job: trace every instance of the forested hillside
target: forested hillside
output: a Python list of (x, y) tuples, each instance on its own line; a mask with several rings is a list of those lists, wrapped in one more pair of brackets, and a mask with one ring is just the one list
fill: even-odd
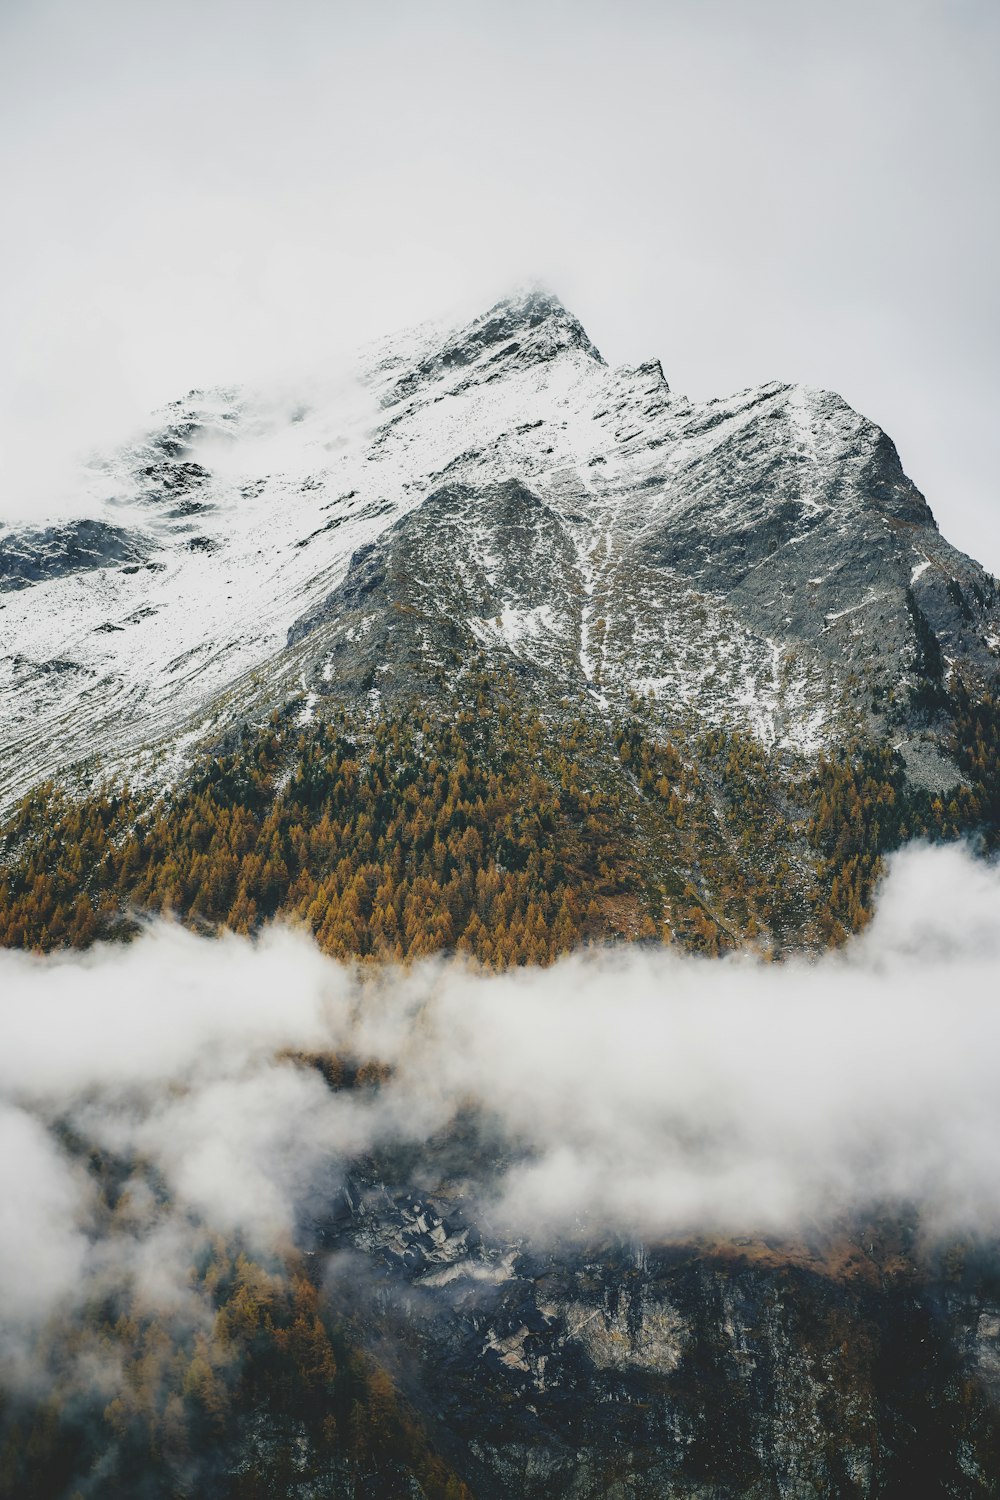
[(341, 958), (401, 960), (436, 952), (461, 952), (490, 967), (549, 962), (582, 942), (665, 941), (710, 954), (748, 943), (769, 954), (838, 943), (866, 922), (882, 855), (909, 839), (973, 837), (992, 848), (1000, 825), (1000, 713), (995, 699), (954, 691), (948, 700), (952, 752), (965, 778), (945, 797), (913, 788), (890, 745), (860, 740), (811, 764), (769, 754), (746, 732), (713, 730), (692, 738), (655, 738), (636, 699), (633, 714), (607, 726), (597, 715), (550, 723), (521, 696), (513, 679), (482, 672), (447, 715), (419, 708), (374, 718), (342, 711), (329, 722), (305, 722), (295, 702), (260, 731), (248, 730), (199, 766), (190, 781), (155, 798), (115, 786), (78, 798), (47, 782), (24, 799), (1, 833), (0, 942), (40, 950), (128, 936), (143, 913), (168, 913), (196, 927), (249, 933), (275, 917), (306, 924), (324, 951)]

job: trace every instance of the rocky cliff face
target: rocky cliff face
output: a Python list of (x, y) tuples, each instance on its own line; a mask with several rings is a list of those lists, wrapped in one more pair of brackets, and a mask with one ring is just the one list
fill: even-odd
[(332, 1301), (387, 1364), (475, 1496), (641, 1500), (665, 1495), (719, 1499), (830, 1496), (995, 1495), (1000, 1478), (1000, 1409), (996, 1402), (1000, 1336), (994, 1256), (968, 1246), (932, 1259), (918, 1250), (913, 1225), (897, 1218), (856, 1223), (808, 1244), (752, 1240), (655, 1246), (598, 1241), (542, 1246), (504, 1240), (459, 1192), (386, 1186), (384, 1165), (378, 1181), (353, 1177), (317, 1243), (336, 1253), (327, 1285)]
[(638, 696), (654, 726), (735, 724), (784, 754), (807, 756), (855, 731), (893, 735), (917, 779), (942, 788), (957, 778), (938, 752), (934, 695), (953, 673), (981, 685), (1000, 667), (1000, 601), (995, 580), (945, 543), (886, 435), (830, 393), (776, 384), (698, 405), (672, 393), (658, 363), (610, 370), (579, 324), (553, 297), (533, 292), (500, 304), (464, 329), (422, 329), (364, 352), (356, 379), (308, 405), (266, 406), (245, 392), (193, 393), (171, 406), (145, 441), (93, 467), (92, 486), (99, 519), (0, 539), (0, 692), (5, 724), (0, 776), (8, 800), (45, 775), (122, 771), (154, 785), (184, 772), (195, 748), (305, 692), (311, 713), (345, 697), (399, 700), (454, 687), (473, 657), (515, 669), (552, 708), (564, 699), (600, 713)]

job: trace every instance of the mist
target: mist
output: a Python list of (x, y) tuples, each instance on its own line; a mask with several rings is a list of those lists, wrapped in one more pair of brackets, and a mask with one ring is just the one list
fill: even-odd
[[(276, 927), (253, 941), (228, 935), (215, 941), (157, 921), (133, 944), (50, 958), (0, 953), (4, 1046), (0, 1060), (0, 1348), (9, 1372), (30, 1370), (32, 1344), (47, 1321), (69, 1317), (96, 1292), (128, 1283), (148, 1305), (197, 1319), (187, 1270), (200, 1235), (236, 1236), (258, 1254), (281, 1255), (304, 1242), (357, 1162), (403, 1146), (422, 1150), (461, 1120), (477, 1119), (497, 1150), (451, 1165), (456, 1191), (500, 1233), (540, 1243), (611, 1236), (656, 1243), (686, 1236), (821, 1233), (853, 1214), (907, 1204), (929, 1238), (1000, 1233), (1000, 1180), (994, 1155), (1000, 1126), (1000, 871), (959, 847), (911, 847), (891, 859), (872, 925), (842, 953), (773, 966), (749, 955), (702, 961), (655, 947), (584, 951), (549, 968), (489, 976), (448, 960), (397, 970), (344, 967), (321, 955), (306, 934)], [(381, 1087), (332, 1089), (307, 1057), (319, 1053), (383, 1065)], [(95, 1151), (128, 1177), (111, 1220), (94, 1175)]]
[(771, 0), (747, 8), (731, 0), (523, 5), (387, 4), (374, 8), (256, 0), (163, 6), (41, 0), (4, 6), (0, 22), (0, 155), (6, 187), (0, 306), (5, 358), (0, 380), (0, 519), (39, 519), (95, 503), (78, 457), (129, 436), (149, 410), (197, 385), (279, 381), (326, 369), (367, 338), (441, 313), (479, 311), (526, 277), (540, 277), (564, 298), (612, 364), (660, 357), (674, 390), (702, 399), (777, 377), (835, 389), (890, 432), (949, 538), (1000, 572), (996, 474), (998, 197), (989, 191), (997, 132), (1000, 11), (983, 0), (880, 0), (818, 8)]

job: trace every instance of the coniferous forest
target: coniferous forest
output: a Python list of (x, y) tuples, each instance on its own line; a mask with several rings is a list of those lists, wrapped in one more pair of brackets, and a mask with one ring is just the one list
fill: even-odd
[(247, 935), (275, 918), (306, 925), (324, 951), (340, 959), (408, 960), (435, 953), (461, 953), (489, 968), (548, 963), (582, 943), (661, 941), (712, 954), (748, 944), (768, 953), (836, 945), (866, 924), (883, 856), (908, 840), (972, 838), (988, 851), (1000, 831), (1000, 707), (991, 695), (973, 699), (959, 686), (949, 700), (952, 751), (964, 778), (944, 797), (913, 788), (888, 744), (858, 740), (808, 766), (774, 758), (744, 732), (712, 730), (688, 739), (657, 740), (643, 726), (641, 712), (610, 727), (592, 718), (553, 727), (521, 700), (512, 681), (483, 675), (453, 714), (418, 709), (372, 720), (342, 710), (328, 721), (301, 725), (294, 705), (204, 760), (188, 782), (154, 798), (120, 785), (79, 797), (46, 782), (25, 798), (0, 832), (0, 944), (40, 951), (128, 937), (144, 914), (167, 914), (205, 932), (225, 928)]

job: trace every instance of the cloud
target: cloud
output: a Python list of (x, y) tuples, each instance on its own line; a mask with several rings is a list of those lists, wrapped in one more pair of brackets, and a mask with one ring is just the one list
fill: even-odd
[(32, 1334), (64, 1305), (71, 1311), (89, 1253), (86, 1228), (93, 1196), (83, 1173), (66, 1158), (42, 1122), (20, 1109), (0, 1101), (0, 1360), (17, 1372), (28, 1366)]
[[(138, 944), (121, 948), (96, 948), (83, 955), (65, 953), (46, 960), (6, 950), (0, 956), (4, 981), (5, 1045), (0, 1060), (0, 1088), (6, 1093), (58, 1102), (94, 1090), (138, 1092), (178, 1080), (233, 1075), (284, 1046), (306, 1048), (319, 1045), (329, 1033), (330, 1019), (352, 994), (350, 974), (329, 963), (300, 937), (278, 926), (253, 945), (229, 935), (207, 942), (170, 923), (153, 923)], [(284, 992), (290, 974), (297, 982)]]
[[(43, 960), (0, 952), (6, 1046), (0, 1062), (1, 1150), (0, 1326), (20, 1337), (93, 1287), (129, 1276), (154, 1303), (182, 1306), (193, 1239), (206, 1231), (242, 1236), (252, 1247), (280, 1253), (326, 1210), (346, 1172), (371, 1154), (402, 1146), (429, 1154), (455, 1119), (475, 1117), (498, 1144), (492, 1165), (453, 1147), (449, 1169), (499, 1233), (535, 1238), (615, 1234), (656, 1240), (692, 1234), (794, 1233), (881, 1206), (915, 1205), (928, 1235), (1000, 1232), (1000, 1181), (994, 1165), (1000, 1110), (996, 1079), (1000, 1050), (1000, 871), (961, 848), (912, 847), (892, 859), (871, 927), (843, 953), (771, 966), (744, 955), (716, 962), (641, 948), (579, 953), (550, 968), (487, 976), (454, 962), (433, 961), (404, 970), (347, 969), (321, 956), (304, 933), (276, 929), (257, 939), (207, 939), (158, 922), (131, 946)], [(382, 1088), (334, 1090), (294, 1055), (313, 1051), (384, 1063), (392, 1074)], [(84, 1166), (89, 1149), (109, 1154), (133, 1175), (109, 1225)]]

